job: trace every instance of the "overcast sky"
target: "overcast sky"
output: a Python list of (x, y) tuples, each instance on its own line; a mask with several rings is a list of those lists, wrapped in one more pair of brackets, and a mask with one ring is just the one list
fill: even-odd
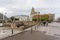
[(34, 7), (37, 12), (38, 10), (41, 14), (46, 13), (54, 13), (56, 17), (56, 18), (60, 16), (60, 0), (0, 0), (0, 12), (4, 14), (6, 12), (8, 13), (6, 14), (8, 17), (16, 15), (21, 15), (26, 14), (24, 15), (29, 15), (32, 7)]

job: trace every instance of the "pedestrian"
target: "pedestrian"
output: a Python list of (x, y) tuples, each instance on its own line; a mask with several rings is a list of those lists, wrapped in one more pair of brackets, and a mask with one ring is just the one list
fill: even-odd
[(43, 23), (45, 27), (46, 22), (44, 21)]
[(41, 27), (43, 25), (42, 21), (41, 23)]
[(41, 27), (42, 26), (42, 22), (40, 22)]
[(46, 20), (46, 26), (48, 26), (48, 22)]

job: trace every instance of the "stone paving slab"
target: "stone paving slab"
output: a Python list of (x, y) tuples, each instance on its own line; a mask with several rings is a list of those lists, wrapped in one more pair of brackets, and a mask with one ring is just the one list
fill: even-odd
[(37, 31), (33, 31), (31, 34), (31, 31), (25, 31), (27, 32), (20, 33), (10, 37), (3, 39), (0, 40), (60, 40), (59, 38), (51, 36), (45, 35), (44, 32)]

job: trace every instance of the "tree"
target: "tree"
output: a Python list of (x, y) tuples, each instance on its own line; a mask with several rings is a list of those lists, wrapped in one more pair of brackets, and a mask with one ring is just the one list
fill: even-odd
[(32, 21), (37, 21), (37, 19), (35, 18), (33, 18)]
[(41, 18), (41, 21), (45, 21), (47, 19), (45, 18)]
[(19, 20), (19, 18), (15, 18), (15, 20)]
[(13, 16), (11, 17), (10, 18), (12, 22), (14, 21), (14, 17)]
[(33, 18), (34, 20), (39, 21), (40, 21), (40, 17), (42, 16), (38, 15), (34, 15)]
[(49, 16), (45, 14), (43, 15), (41, 15), (41, 21), (45, 21), (49, 20)]

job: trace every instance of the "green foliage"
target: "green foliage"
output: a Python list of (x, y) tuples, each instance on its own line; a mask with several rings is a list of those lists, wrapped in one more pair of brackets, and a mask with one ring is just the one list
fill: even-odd
[(41, 22), (42, 21), (48, 20), (45, 18), (41, 18)]
[(15, 20), (20, 20), (17, 18), (15, 18)]
[(10, 17), (10, 18), (13, 22), (14, 18), (14, 17)]
[(51, 23), (51, 20), (48, 20), (48, 23)]
[(33, 18), (32, 21), (37, 21), (37, 19), (35, 18)]
[(54, 20), (48, 20), (49, 24), (50, 23)]

